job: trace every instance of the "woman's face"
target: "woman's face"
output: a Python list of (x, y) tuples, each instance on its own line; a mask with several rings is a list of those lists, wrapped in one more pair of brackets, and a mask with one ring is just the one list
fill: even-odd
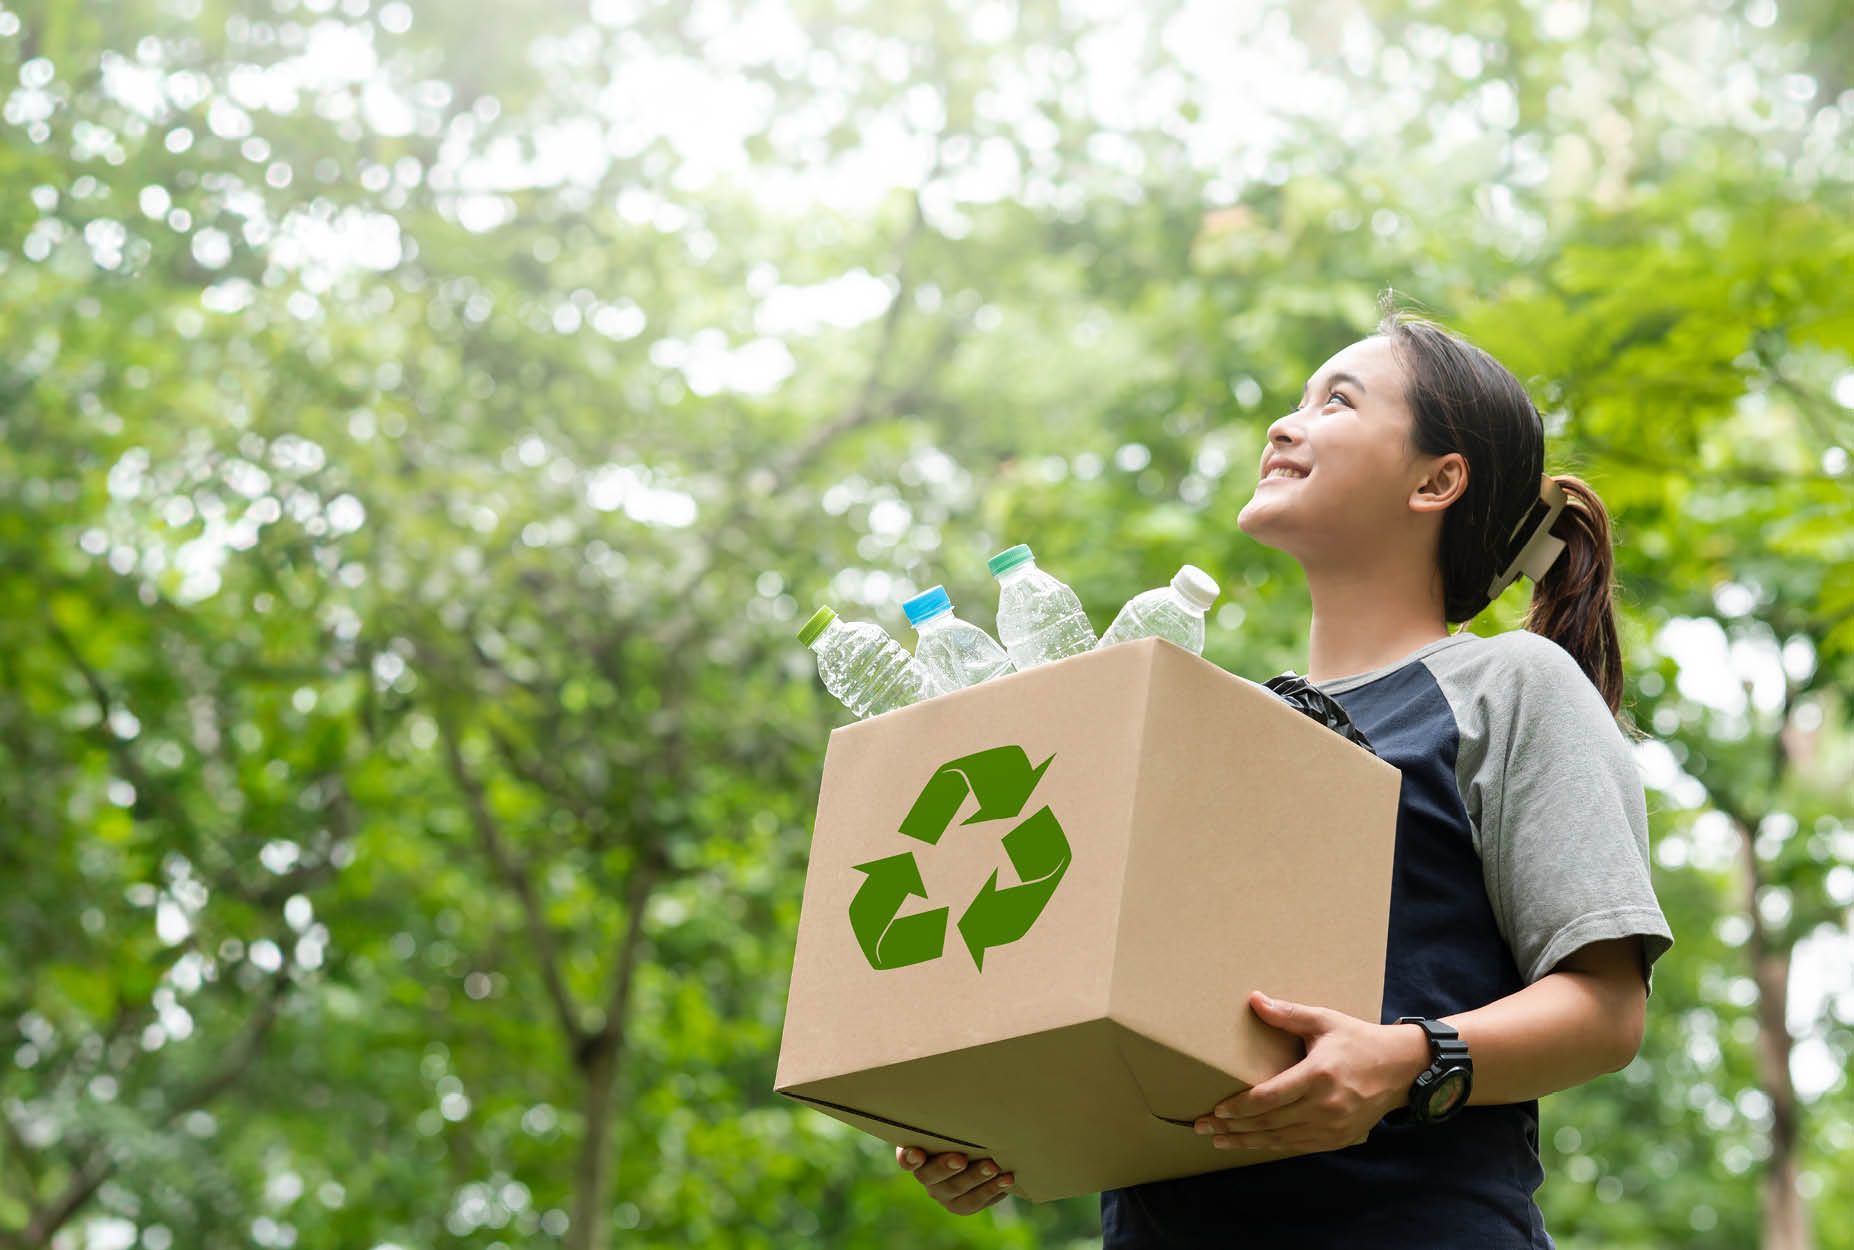
[(1352, 344), (1326, 361), (1309, 380), (1298, 409), (1272, 422), (1260, 462), (1257, 490), (1239, 514), (1238, 525), (1250, 537), (1295, 556), (1306, 567), (1381, 558), (1387, 545), (1433, 535), (1424, 513), (1411, 509), (1410, 500), (1429, 472), (1433, 458), (1414, 456), (1403, 369), (1388, 338), (1376, 336)]

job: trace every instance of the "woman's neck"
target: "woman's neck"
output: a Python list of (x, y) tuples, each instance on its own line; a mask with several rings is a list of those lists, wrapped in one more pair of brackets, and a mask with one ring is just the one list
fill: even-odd
[(1391, 564), (1365, 569), (1354, 567), (1307, 571), (1312, 607), (1309, 641), (1308, 678), (1314, 681), (1326, 681), (1367, 672), (1386, 666), (1447, 635), (1440, 575), (1430, 562), (1426, 568), (1402, 568)]

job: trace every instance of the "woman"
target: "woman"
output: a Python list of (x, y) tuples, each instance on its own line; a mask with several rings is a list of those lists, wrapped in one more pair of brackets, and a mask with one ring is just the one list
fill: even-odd
[[(1649, 969), (1672, 941), (1649, 882), (1644, 794), (1616, 721), (1623, 679), (1610, 588), (1612, 565), (1607, 515), (1595, 494), (1576, 477), (1544, 477), (1542, 422), (1520, 383), (1487, 354), (1428, 322), (1393, 314), (1374, 335), (1339, 351), (1310, 380), (1298, 409), (1271, 424), (1254, 495), (1238, 518), (1244, 533), (1297, 558), (1312, 592), (1308, 677), (1344, 706), (1383, 757), (1403, 771), (1381, 1022), (1253, 993), (1248, 1004), (1264, 1021), (1305, 1039), (1303, 1061), (1211, 1109), (1196, 1124), (1207, 1148), (1304, 1151), (1290, 1159), (1113, 1191), (1101, 1196), (1105, 1250), (1162, 1247), (1550, 1247), (1533, 1194), (1540, 1182), (1537, 1098), (1625, 1066), (1640, 1047)], [(949, 1210), (969, 1214), (1003, 1198), (1012, 1179), (988, 1161), (902, 1148), (897, 1159)], [(1473, 618), (1523, 571), (1536, 582), (1528, 628), (1486, 639), (1447, 626)]]

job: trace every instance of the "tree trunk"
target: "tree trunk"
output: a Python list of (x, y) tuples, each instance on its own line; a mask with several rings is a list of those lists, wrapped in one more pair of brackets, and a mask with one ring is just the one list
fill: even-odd
[(610, 1187), (615, 1174), (614, 1120), (617, 1080), (625, 1050), (629, 1000), (644, 942), (644, 913), (662, 872), (661, 862), (649, 858), (633, 868), (627, 888), (627, 920), (614, 963), (611, 988), (602, 1027), (585, 1041), (576, 1057), (585, 1079), (584, 1128), (575, 1170), (573, 1211), (565, 1243), (567, 1250), (607, 1250), (610, 1230)]
[(1761, 1250), (1811, 1250), (1812, 1244), (1805, 1205), (1799, 1190), (1800, 1107), (1791, 1078), (1790, 1060), (1794, 1042), (1786, 1017), (1791, 949), (1772, 942), (1757, 905), (1762, 875), (1756, 854), (1754, 829), (1740, 819), (1738, 829), (1745, 884), (1745, 897), (1751, 929), (1747, 945), (1752, 974), (1757, 988), (1757, 1063), (1759, 1082), (1772, 1104), (1771, 1151), (1766, 1170), (1762, 1214)]
[(600, 1035), (588, 1047), (583, 1069), (586, 1085), (583, 1107), (584, 1127), (574, 1174), (574, 1201), (565, 1242), (566, 1250), (606, 1250), (609, 1240), (608, 1188), (612, 1170), (612, 1128), (618, 1047)]
[(1758, 1057), (1761, 1082), (1772, 1101), (1771, 1155), (1768, 1164), (1763, 1210), (1762, 1250), (1809, 1250), (1812, 1245), (1805, 1206), (1799, 1190), (1800, 1109), (1790, 1075), (1790, 1058), (1794, 1043), (1785, 1018), (1791, 953), (1787, 949), (1755, 954), (1757, 966), (1759, 1033)]

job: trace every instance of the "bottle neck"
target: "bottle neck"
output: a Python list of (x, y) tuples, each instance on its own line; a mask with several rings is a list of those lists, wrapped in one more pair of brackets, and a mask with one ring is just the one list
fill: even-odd
[(842, 618), (832, 618), (812, 641), (809, 645), (814, 652), (819, 651), (843, 633), (845, 627)]
[(1036, 571), (1037, 566), (1034, 560), (1027, 560), (998, 575), (997, 581), (1002, 585), (1010, 583)]
[(945, 626), (954, 619), (954, 611), (950, 608), (945, 608), (928, 617), (924, 618), (914, 625), (917, 634), (922, 633)]

